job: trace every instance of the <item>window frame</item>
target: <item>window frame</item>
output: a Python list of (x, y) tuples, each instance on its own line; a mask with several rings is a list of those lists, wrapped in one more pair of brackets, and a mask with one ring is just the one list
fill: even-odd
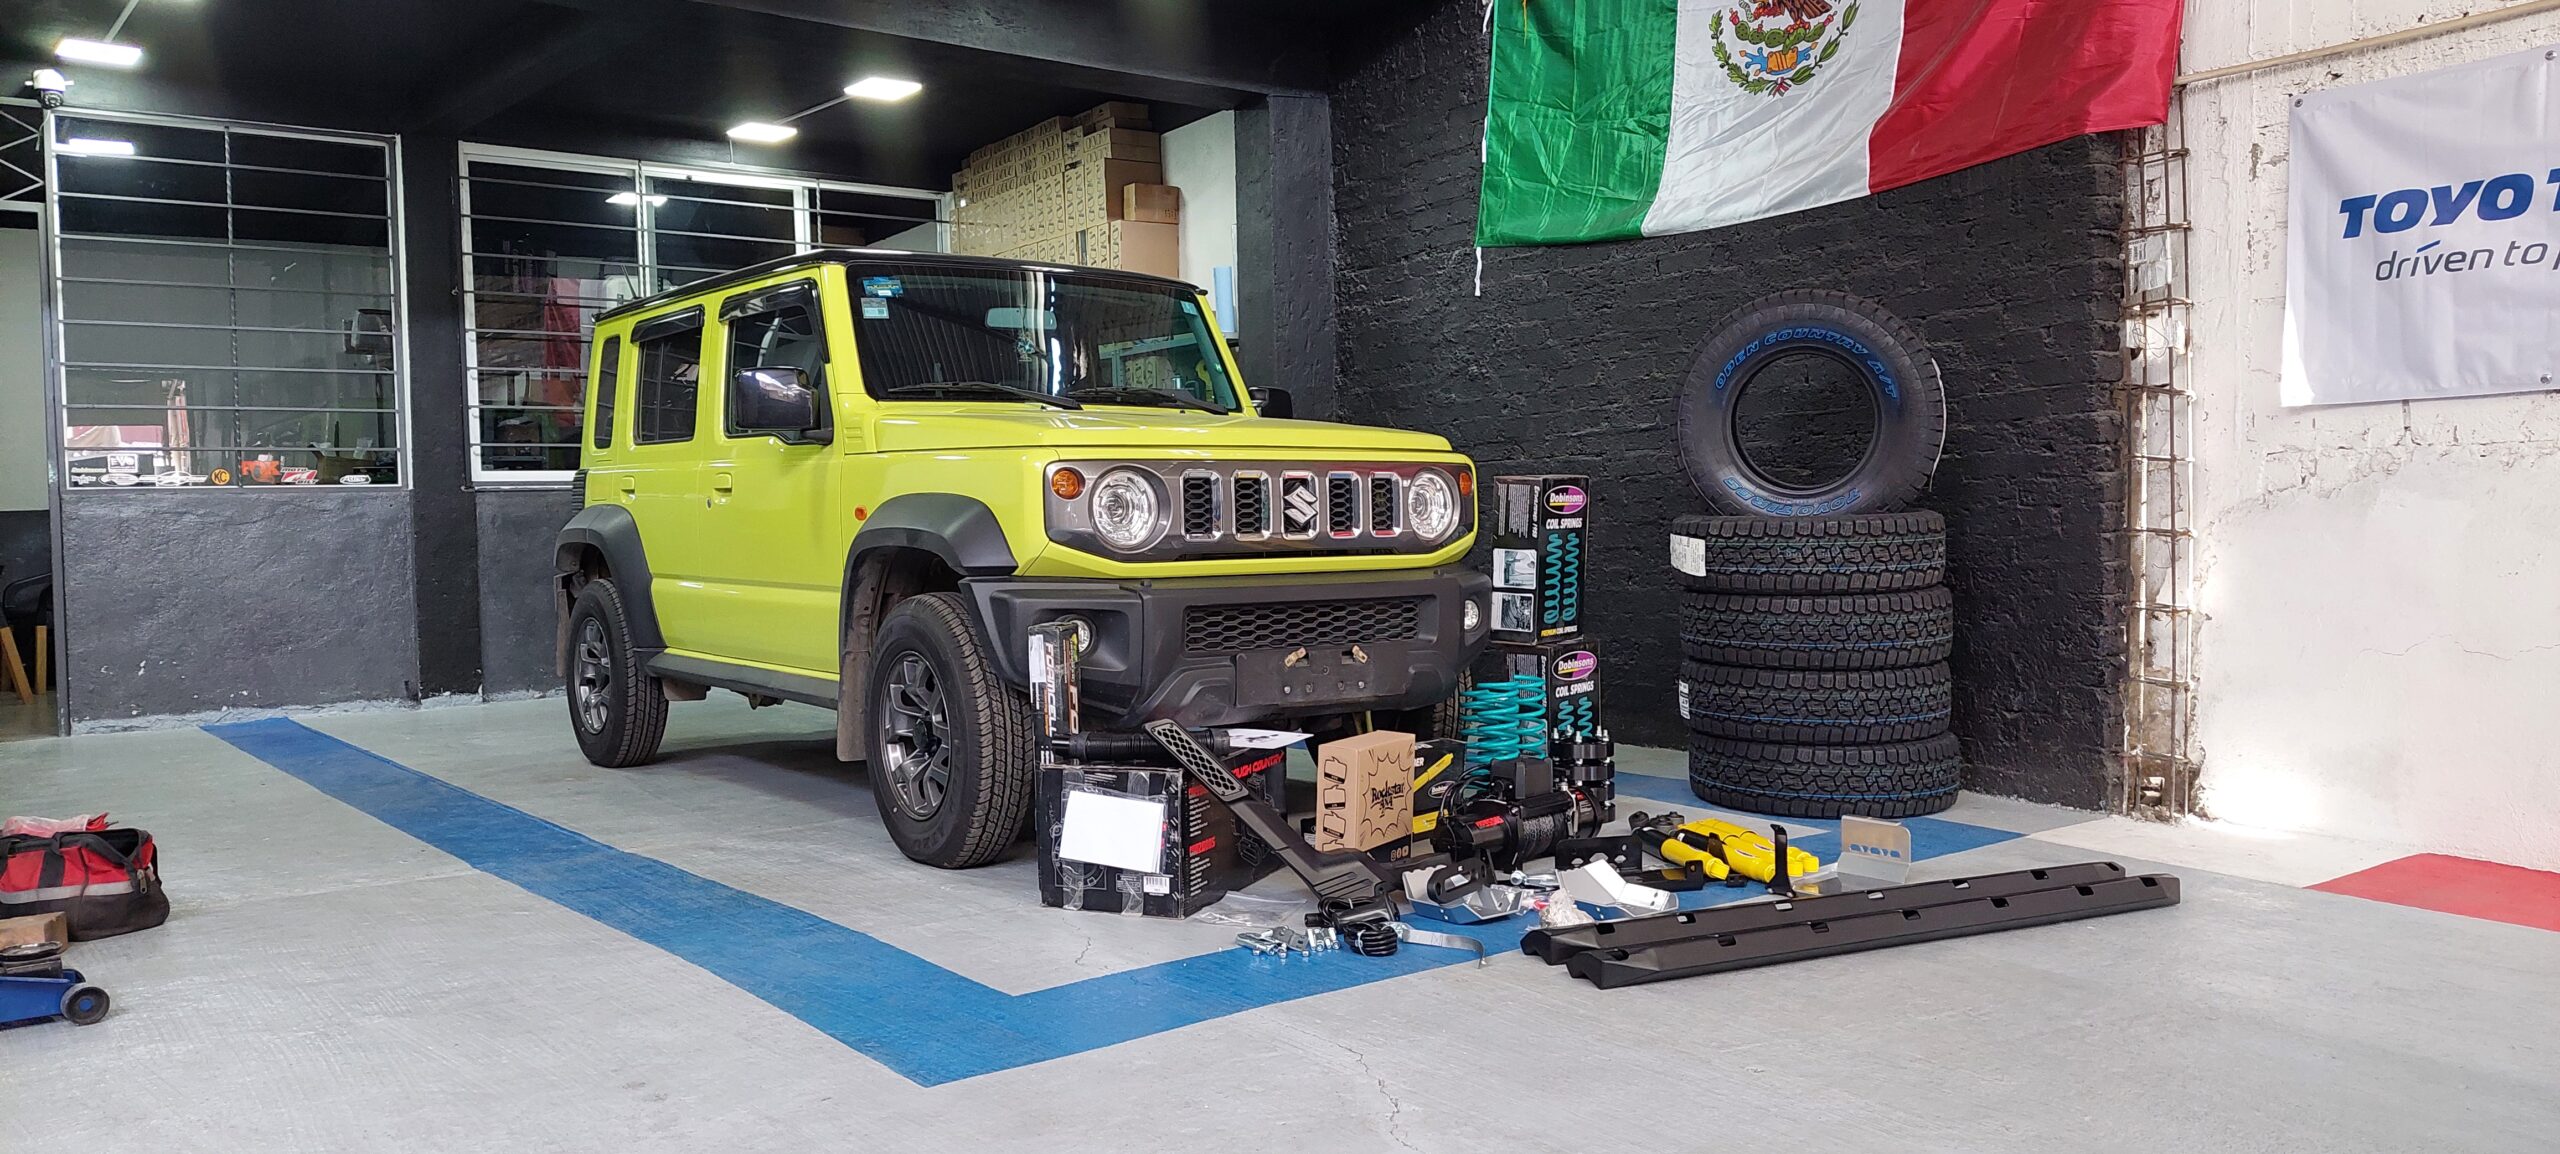
[[(381, 177), (219, 162), (186, 161), (230, 173), (235, 170), (301, 173), (332, 178), (378, 180), (384, 185), (384, 251), (387, 291), (378, 295), (390, 299), (392, 361), (390, 409), (289, 409), (298, 413), (371, 412), (390, 416), (395, 443), (388, 448), (397, 483), (317, 486), (265, 484), (134, 485), (132, 489), (219, 492), (318, 488), (406, 493), (415, 487), (412, 405), (412, 347), (405, 218), (404, 155), (399, 136), (310, 128), (243, 119), (81, 107), (41, 111), (42, 207), (39, 213), (40, 289), (44, 299), (45, 370), (42, 377), (48, 423), (47, 450), (59, 493), (116, 492), (121, 486), (71, 486), (68, 481), (68, 423), (73, 363), (68, 355), (70, 326), (89, 322), (69, 319), (63, 306), (65, 283), (88, 283), (88, 279), (66, 275), (63, 244), (87, 242), (182, 245), (263, 251), (290, 251), (301, 242), (161, 239), (64, 232), (61, 226), (61, 160), (66, 154), (57, 147), (57, 120), (69, 119), (216, 133), (228, 138), (235, 134), (380, 148), (384, 166)], [(267, 206), (226, 204), (223, 211), (276, 212), (323, 216), (373, 216)], [(207, 367), (227, 372), (304, 371), (232, 365)], [(243, 292), (239, 287), (169, 283), (173, 287)], [(208, 406), (208, 410), (254, 411), (254, 406)], [(260, 327), (231, 325), (219, 331), (258, 331)]]
[[(781, 239), (658, 229), (651, 180), (672, 180), (791, 192), (792, 236), (787, 243), (793, 254), (830, 246), (821, 242), (825, 222), (846, 213), (825, 209), (826, 192), (915, 200), (934, 226), (938, 250), (948, 252), (952, 242), (953, 192), (839, 180), (806, 173), (730, 163), (664, 163), (461, 141), (456, 144), (462, 303), (464, 438), (471, 486), (475, 489), (567, 489), (574, 483), (575, 469), (489, 469), (481, 413), (486, 406), (479, 395), (483, 371), (479, 346), (485, 331), (479, 326), (480, 300), (474, 265), (474, 217), (471, 202), (474, 163), (624, 177), (638, 202), (631, 206), (636, 242), (633, 274), (645, 293), (656, 291), (668, 267), (660, 259), (660, 236), (782, 244)], [(585, 386), (592, 378), (592, 367), (580, 376), (580, 411), (592, 422), (594, 406)], [(591, 323), (581, 333), (590, 367), (596, 344)], [(583, 430), (581, 453), (592, 452), (593, 430)], [(716, 197), (679, 196), (712, 204), (726, 204)], [(725, 429), (725, 382), (713, 382), (720, 392)], [(697, 279), (714, 274), (683, 267)], [(623, 302), (598, 305), (598, 311)]]
[[(702, 370), (712, 364), (710, 336), (714, 330), (706, 310), (698, 304), (638, 321), (630, 329), (630, 342), (635, 358), (632, 446), (636, 449), (670, 445), (689, 445), (701, 439), (702, 395), (705, 383)], [(653, 438), (644, 432), (643, 419), (651, 406), (647, 395), (649, 386), (648, 357), (651, 345), (689, 335), (694, 343), (696, 374), (690, 425), (682, 437)]]
[(833, 433), (833, 350), (828, 338), (821, 285), (814, 277), (797, 280), (734, 293), (723, 299), (718, 314), (722, 353), (720, 389), (721, 439), (727, 441), (763, 439), (772, 435), (764, 432), (740, 432), (728, 405), (728, 385), (740, 368), (735, 362), (735, 326), (741, 322), (798, 307), (809, 315), (819, 347), (820, 374), (811, 384), (815, 392), (814, 408), (820, 421), (818, 430)]
[(626, 343), (624, 335), (618, 332), (607, 336), (595, 355), (595, 367), (590, 376), (591, 380), (601, 380), (607, 387), (600, 392), (591, 387), (587, 389), (589, 437), (590, 447), (596, 451), (608, 451), (616, 447), (614, 426), (621, 382), (620, 363)]

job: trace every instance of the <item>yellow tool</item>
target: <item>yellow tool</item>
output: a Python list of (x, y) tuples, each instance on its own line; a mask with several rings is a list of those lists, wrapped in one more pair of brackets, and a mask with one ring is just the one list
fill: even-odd
[[(1721, 844), (1723, 858), (1732, 871), (1755, 881), (1772, 884), (1776, 879), (1776, 847), (1768, 835), (1721, 819), (1706, 818), (1678, 824), (1675, 836), (1666, 839), (1666, 846), (1678, 841), (1693, 847), (1711, 836)], [(1818, 858), (1808, 852), (1790, 847), (1786, 850), (1787, 876), (1791, 879), (1808, 876), (1822, 868)], [(1677, 835), (1695, 835), (1695, 840)]]
[[(1665, 823), (1657, 826), (1637, 825), (1632, 831), (1645, 840), (1649, 850), (1664, 861), (1676, 865), (1697, 864), (1709, 879), (1726, 880), (1732, 869), (1714, 846), (1696, 844), (1684, 839), (1676, 828)], [(1702, 842), (1708, 840), (1701, 836), (1697, 841)]]

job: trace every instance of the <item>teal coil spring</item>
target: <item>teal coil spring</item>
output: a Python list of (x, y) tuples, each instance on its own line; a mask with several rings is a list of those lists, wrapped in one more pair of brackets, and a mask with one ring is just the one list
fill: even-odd
[(1545, 572), (1545, 594), (1542, 605), (1544, 624), (1554, 626), (1579, 617), (1580, 535), (1579, 530), (1549, 530), (1545, 538), (1542, 561)]
[(1542, 680), (1533, 676), (1518, 676), (1468, 687), (1462, 698), (1462, 726), (1469, 762), (1477, 764), (1547, 756), (1547, 728), (1545, 718), (1545, 689)]
[(1594, 736), (1599, 729), (1593, 696), (1586, 695), (1565, 701), (1558, 710), (1557, 731), (1562, 740), (1583, 740)]

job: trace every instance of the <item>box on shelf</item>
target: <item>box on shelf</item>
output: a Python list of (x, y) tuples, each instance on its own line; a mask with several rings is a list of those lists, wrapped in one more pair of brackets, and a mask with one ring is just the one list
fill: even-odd
[(1144, 129), (1149, 127), (1149, 109), (1144, 103), (1114, 101), (1103, 103), (1072, 118), (1068, 123), (1077, 129), (1114, 128)]
[(1121, 189), (1122, 204), (1118, 217), (1131, 222), (1173, 224), (1179, 223), (1180, 190), (1172, 185), (1132, 183)]
[[(1038, 879), (1041, 903), (1051, 907), (1183, 919), (1264, 876), (1278, 863), (1266, 845), (1238, 828), (1230, 811), (1187, 782), (1182, 771), (1170, 768), (1069, 765), (1036, 769), (1035, 808), (1039, 850)], [(1068, 836), (1064, 823), (1072, 795), (1087, 791), (1118, 802), (1148, 802), (1161, 807), (1162, 824), (1154, 846), (1153, 869), (1075, 861), (1060, 855)], [(1256, 795), (1279, 806), (1285, 784), (1283, 753), (1272, 751), (1238, 757), (1229, 768)]]
[(1589, 501), (1588, 477), (1570, 475), (1500, 476), (1492, 479), (1489, 533), (1493, 551), (1492, 638), (1497, 642), (1530, 643), (1571, 638), (1581, 634), (1584, 606), (1582, 577), (1587, 568)]
[(1074, 263), (1119, 269), (1167, 277), (1179, 277), (1178, 244), (1178, 225), (1113, 221), (1104, 226), (1085, 229), (1076, 234), (1078, 243)]
[(1065, 159), (1071, 162), (1101, 159), (1118, 159), (1154, 163), (1161, 161), (1161, 138), (1159, 133), (1127, 128), (1113, 128), (1069, 133), (1064, 139)]
[(1318, 850), (1370, 850), (1397, 846), (1409, 838), (1412, 831), (1415, 740), (1411, 734), (1377, 730), (1318, 745), (1315, 750), (1317, 807), (1314, 844)]

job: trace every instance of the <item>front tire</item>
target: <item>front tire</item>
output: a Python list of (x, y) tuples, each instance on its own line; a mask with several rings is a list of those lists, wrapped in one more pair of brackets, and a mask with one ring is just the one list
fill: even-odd
[(968, 618), (965, 599), (957, 593), (927, 593), (904, 599), (887, 615), (873, 644), (866, 687), (866, 754), (874, 798), (892, 839), (911, 860), (942, 868), (969, 868), (992, 862), (1008, 848), (1029, 817), (1038, 731), (1028, 702), (1003, 684)]
[(659, 681), (642, 667), (632, 652), (627, 611), (612, 579), (589, 581), (574, 602), (570, 621), (567, 687), (569, 715), (582, 752), (592, 764), (612, 768), (634, 767), (654, 759), (665, 732), (668, 704)]

